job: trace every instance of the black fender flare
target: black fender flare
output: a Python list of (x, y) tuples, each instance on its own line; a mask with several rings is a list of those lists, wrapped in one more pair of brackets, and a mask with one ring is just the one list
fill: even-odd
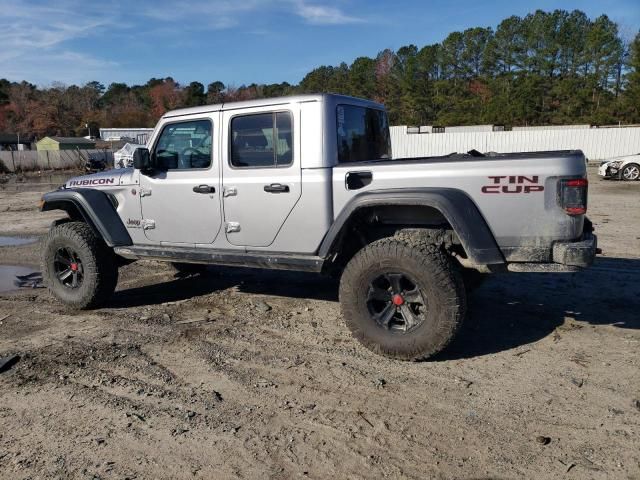
[(42, 198), (41, 211), (64, 210), (71, 214), (74, 209), (79, 212), (83, 219), (109, 247), (124, 246), (132, 245), (132, 240), (116, 210), (104, 191), (93, 189), (76, 188), (78, 189), (62, 189), (47, 193)]
[(319, 249), (319, 256), (325, 258), (329, 255), (344, 226), (352, 215), (361, 208), (382, 205), (394, 205), (401, 206), (406, 205), (431, 207), (439, 211), (449, 223), (457, 235), (470, 260), (477, 265), (502, 264), (505, 260), (485, 219), (474, 202), (464, 191), (451, 188), (426, 188), (373, 190), (361, 193), (355, 196), (347, 203), (333, 223), (322, 242)]

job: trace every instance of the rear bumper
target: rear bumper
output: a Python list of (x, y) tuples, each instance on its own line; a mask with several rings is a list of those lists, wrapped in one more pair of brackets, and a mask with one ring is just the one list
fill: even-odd
[(597, 243), (597, 236), (593, 234), (593, 228), (591, 222), (585, 218), (585, 229), (580, 239), (575, 241), (558, 242), (554, 244), (551, 253), (551, 261), (531, 263), (521, 262), (507, 264), (507, 270), (514, 272), (537, 272), (541, 273), (562, 272), (576, 272), (593, 264), (595, 257), (598, 252)]
[(585, 232), (581, 240), (573, 242), (559, 242), (553, 245), (553, 262), (559, 264), (571, 267), (585, 268), (591, 266), (595, 258), (597, 249), (597, 236), (590, 232)]

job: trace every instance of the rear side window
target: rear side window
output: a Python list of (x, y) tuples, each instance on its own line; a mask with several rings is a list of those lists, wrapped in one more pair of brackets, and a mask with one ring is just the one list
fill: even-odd
[(155, 148), (155, 154), (159, 167), (166, 170), (207, 168), (211, 165), (212, 149), (212, 124), (208, 119), (170, 124), (164, 127)]
[(338, 162), (355, 162), (371, 160), (391, 159), (391, 146), (387, 116), (385, 112), (381, 110), (350, 105), (338, 105), (336, 114), (338, 147)]
[(233, 117), (231, 124), (231, 166), (241, 168), (262, 168), (279, 167), (291, 165), (293, 158), (292, 118), (290, 112), (272, 112), (268, 113)]

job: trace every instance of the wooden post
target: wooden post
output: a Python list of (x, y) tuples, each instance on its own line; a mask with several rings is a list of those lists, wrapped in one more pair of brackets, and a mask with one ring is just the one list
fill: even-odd
[(11, 151), (11, 156), (13, 167), (13, 173), (16, 173), (16, 168), (14, 154), (12, 149)]

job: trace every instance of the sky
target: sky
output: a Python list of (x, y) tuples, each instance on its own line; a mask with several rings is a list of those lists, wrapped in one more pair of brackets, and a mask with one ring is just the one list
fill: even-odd
[(253, 83), (297, 83), (312, 69), (321, 65), (336, 65), (343, 61), (350, 63), (359, 56), (374, 56), (385, 48), (395, 49), (412, 43), (419, 47), (442, 41), (450, 32), (478, 26), (495, 28), (502, 19), (512, 15), (523, 16), (536, 10), (580, 9), (592, 18), (605, 14), (618, 23), (624, 37), (631, 38), (640, 30), (640, 0), (531, 1), (499, 0), (488, 2), (477, 0), (263, 0), (121, 0), (94, 2), (71, 0), (0, 0), (0, 77), (15, 81), (27, 80), (40, 86), (48, 86), (55, 82), (78, 85), (95, 80), (107, 85), (113, 82), (144, 84), (151, 78), (172, 77), (183, 85), (196, 80), (206, 85), (216, 80), (235, 86)]

